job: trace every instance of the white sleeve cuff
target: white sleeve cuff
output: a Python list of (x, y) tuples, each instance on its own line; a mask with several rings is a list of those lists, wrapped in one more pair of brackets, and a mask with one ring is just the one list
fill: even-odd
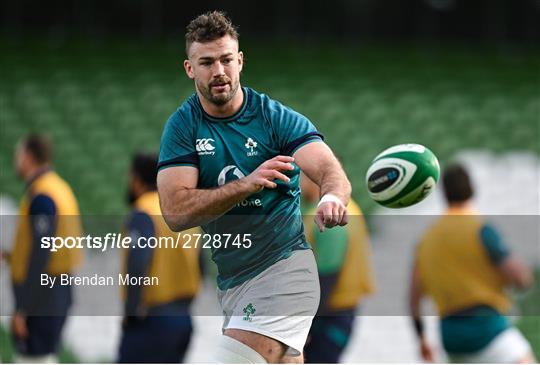
[(343, 206), (345, 206), (344, 205), (340, 198), (332, 194), (325, 194), (320, 200), (317, 206), (318, 207), (322, 204), (328, 202), (335, 202)]

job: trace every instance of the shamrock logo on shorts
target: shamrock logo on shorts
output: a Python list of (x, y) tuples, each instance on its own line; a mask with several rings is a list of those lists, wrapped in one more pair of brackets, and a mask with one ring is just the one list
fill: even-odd
[(251, 302), (243, 309), (243, 313), (246, 315), (243, 318), (243, 320), (251, 322), (252, 320), (251, 316), (256, 312), (256, 310)]

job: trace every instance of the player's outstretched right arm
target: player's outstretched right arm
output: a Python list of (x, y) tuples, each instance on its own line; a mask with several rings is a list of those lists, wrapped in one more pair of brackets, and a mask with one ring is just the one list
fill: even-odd
[(273, 180), (278, 179), (288, 183), (290, 179), (279, 171), (293, 170), (294, 166), (290, 163), (295, 160), (289, 156), (276, 156), (260, 165), (255, 171), (243, 178), (212, 189), (198, 189), (197, 186), (199, 170), (195, 167), (187, 166), (172, 167), (159, 171), (157, 178), (158, 192), (159, 192), (161, 209), (166, 222), (173, 231), (179, 231), (198, 226), (209, 222), (224, 214), (247, 197), (266, 188), (274, 189), (277, 185)]

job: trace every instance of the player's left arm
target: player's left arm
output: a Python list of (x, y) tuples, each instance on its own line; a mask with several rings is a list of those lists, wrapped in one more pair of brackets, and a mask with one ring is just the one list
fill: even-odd
[(485, 224), (480, 231), (480, 235), (481, 241), (492, 263), (501, 274), (507, 283), (522, 289), (532, 286), (534, 282), (534, 276), (532, 271), (516, 254), (512, 253), (508, 246), (504, 242), (500, 234), (489, 224)]
[(347, 224), (348, 218), (346, 207), (350, 199), (351, 193), (351, 185), (341, 165), (329, 147), (323, 141), (314, 141), (304, 145), (297, 149), (293, 156), (297, 164), (306, 175), (319, 186), (321, 199), (316, 212), (315, 221), (321, 231), (338, 225), (342, 226)]

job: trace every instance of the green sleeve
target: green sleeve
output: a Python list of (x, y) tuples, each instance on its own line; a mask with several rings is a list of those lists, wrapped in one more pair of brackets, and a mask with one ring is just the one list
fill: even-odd
[(190, 166), (199, 167), (199, 158), (196, 145), (204, 140), (196, 139), (194, 128), (195, 122), (184, 115), (178, 110), (171, 115), (166, 124), (163, 131), (160, 143), (160, 147), (158, 169), (159, 170), (175, 166)]
[(484, 247), (487, 252), (489, 257), (493, 264), (497, 265), (501, 263), (510, 255), (510, 251), (503, 241), (501, 237), (494, 228), (490, 225), (486, 224), (482, 228), (480, 232), (481, 240)]
[(315, 228), (314, 237), (316, 244), (316, 255), (318, 268), (320, 275), (326, 275), (338, 272), (342, 267), (347, 249), (348, 239), (348, 233), (345, 227), (335, 227), (331, 229), (328, 229), (321, 233), (316, 226)]
[(323, 137), (309, 119), (305, 116), (285, 106), (277, 101), (264, 96), (263, 101), (264, 108), (263, 109), (264, 116), (270, 123), (275, 133), (280, 150), (280, 154), (292, 156), (301, 146), (314, 141), (322, 141)]

